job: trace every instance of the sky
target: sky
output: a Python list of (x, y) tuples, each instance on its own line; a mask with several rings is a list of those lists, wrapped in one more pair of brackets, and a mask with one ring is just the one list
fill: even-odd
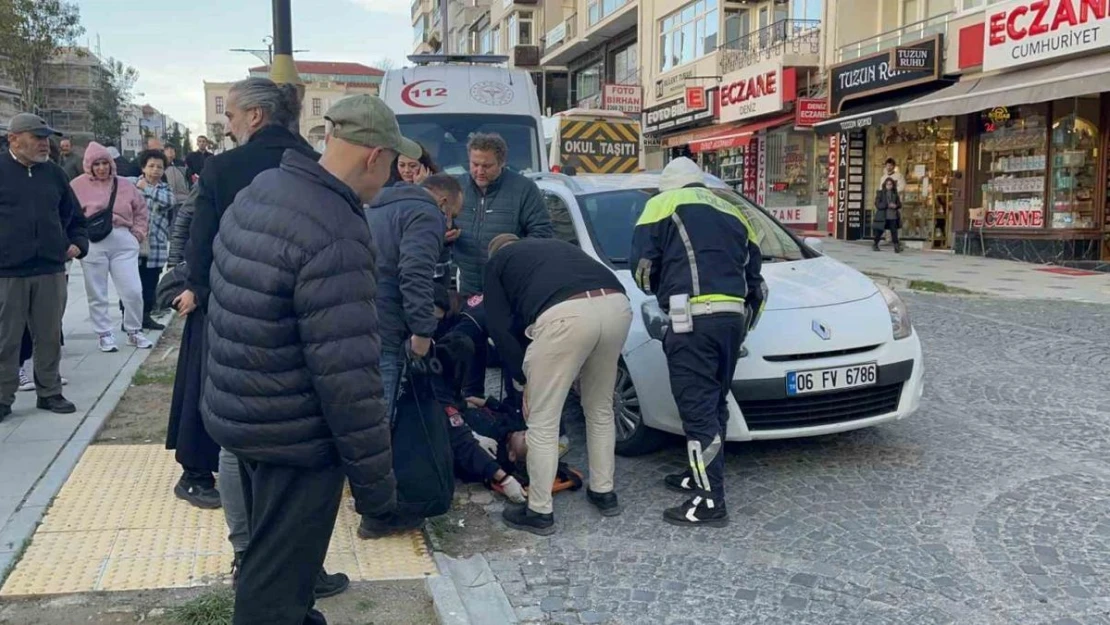
[[(194, 135), (204, 133), (204, 81), (232, 81), (247, 77), (248, 68), (263, 64), (255, 55), (228, 51), (232, 48), (265, 49), (264, 37), (272, 33), (271, 0), (190, 0), (150, 3), (127, 0), (77, 0), (85, 33), (80, 40), (95, 52), (99, 38), (101, 56), (115, 58), (136, 69), (140, 77), (133, 91), (133, 103), (151, 105), (191, 128)], [(372, 66), (385, 57), (401, 66), (412, 50), (413, 36), (409, 0), (292, 0), (293, 48), (309, 50), (294, 55), (301, 60), (357, 62)]]

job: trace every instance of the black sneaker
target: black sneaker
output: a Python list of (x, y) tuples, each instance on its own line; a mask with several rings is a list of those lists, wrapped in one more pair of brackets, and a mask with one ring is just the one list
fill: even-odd
[(526, 504), (507, 505), (503, 511), (502, 516), (504, 523), (511, 528), (532, 533), (541, 536), (549, 536), (555, 533), (554, 519), (551, 513), (544, 514), (535, 512), (529, 509)]
[(692, 493), (697, 489), (691, 471), (685, 471), (680, 473), (672, 474), (665, 476), (664, 480), (664, 484), (669, 490), (683, 494)]
[(234, 553), (231, 572), (232, 578), (232, 587), (234, 590), (237, 586), (242, 565), (243, 556), (244, 552), (239, 551)]
[(68, 414), (76, 412), (76, 406), (71, 402), (67, 400), (60, 394), (48, 397), (39, 397), (36, 404), (38, 409), (44, 409), (59, 414)]
[[(678, 526), (692, 527), (699, 526), (705, 526), (721, 528), (727, 526), (729, 521), (727, 510), (722, 503), (712, 507), (707, 504), (708, 500), (700, 498), (692, 498), (682, 505), (666, 509), (663, 514), (663, 520), (667, 523)], [(697, 505), (693, 502), (701, 500)]]
[(0, 404), (0, 420), (4, 419), (12, 414), (12, 410), (11, 406), (7, 405)]
[(156, 331), (160, 331), (165, 329), (165, 325), (159, 323), (150, 317), (145, 317), (142, 323), (142, 329)]
[(424, 518), (407, 518), (392, 515), (385, 517), (375, 517), (363, 516), (357, 532), (359, 538), (368, 540), (382, 538), (394, 534), (422, 528), (424, 524)]
[(880, 250), (879, 244), (877, 243), (873, 243), (872, 247), (872, 251), (879, 252)]
[(345, 591), (349, 587), (350, 583), (349, 577), (343, 573), (328, 574), (324, 569), (320, 569), (314, 590), (314, 598), (317, 600), (337, 595)]
[(603, 493), (596, 493), (587, 488), (587, 498), (589, 502), (596, 507), (603, 516), (617, 516), (622, 512), (615, 492)]
[(217, 509), (221, 507), (220, 495), (217, 489), (213, 487), (189, 483), (180, 480), (174, 487), (174, 492), (177, 497), (187, 502), (196, 507), (203, 509)]

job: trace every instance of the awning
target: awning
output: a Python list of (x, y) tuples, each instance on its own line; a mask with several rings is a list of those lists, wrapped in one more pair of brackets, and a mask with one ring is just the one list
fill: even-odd
[(1099, 55), (1079, 58), (1056, 64), (999, 74), (963, 79), (954, 85), (902, 106), (898, 114), (900, 121), (914, 121), (939, 117), (964, 115), (998, 107), (1037, 103), (1101, 92), (1110, 84), (1110, 52)]
[(852, 109), (814, 125), (813, 128), (818, 136), (828, 136), (839, 132), (862, 129), (878, 124), (885, 124), (900, 121), (899, 108), (919, 96), (915, 94), (872, 102)]
[(717, 133), (689, 143), (690, 151), (696, 153), (706, 151), (713, 151), (743, 147), (749, 144), (752, 136), (759, 131), (793, 122), (795, 118), (794, 112), (781, 116), (740, 126), (734, 126), (723, 128)]

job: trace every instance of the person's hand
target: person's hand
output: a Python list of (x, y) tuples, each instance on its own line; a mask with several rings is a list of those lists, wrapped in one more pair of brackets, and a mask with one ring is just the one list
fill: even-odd
[(506, 497), (512, 502), (518, 504), (527, 502), (527, 495), (523, 487), (517, 479), (510, 475), (500, 482), (500, 484)]
[(148, 185), (148, 184), (145, 178), (141, 177), (140, 177), (136, 185), (138, 189), (145, 189)]
[(67, 260), (71, 260), (75, 258), (80, 255), (80, 249), (75, 245), (71, 244), (67, 250)]
[(196, 310), (196, 297), (194, 292), (190, 290), (185, 290), (173, 300), (172, 305), (182, 318)]
[(431, 344), (431, 337), (422, 337), (415, 335), (413, 335), (410, 340), (410, 351), (415, 357), (422, 358), (430, 352)]
[(478, 397), (467, 397), (465, 399), (468, 406), (475, 408), (480, 408), (485, 407), (486, 403), (486, 399)]
[(422, 184), (430, 175), (429, 171), (423, 164), (419, 164), (419, 168), (414, 176), (413, 184), (418, 185)]
[(451, 229), (446, 232), (445, 238), (448, 243), (452, 243), (456, 241), (460, 237), (461, 233), (461, 229), (456, 227)]
[(486, 437), (475, 432), (471, 432), (478, 444), (492, 459), (496, 459), (498, 446), (497, 442), (493, 439)]

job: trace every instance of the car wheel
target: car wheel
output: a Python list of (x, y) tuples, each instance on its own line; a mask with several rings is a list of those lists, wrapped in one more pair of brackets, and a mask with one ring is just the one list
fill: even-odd
[(614, 389), (614, 411), (616, 435), (616, 453), (623, 456), (635, 456), (649, 453), (659, 448), (664, 438), (664, 434), (643, 424), (641, 407), (632, 377), (624, 363), (620, 362), (618, 366), (618, 374)]

